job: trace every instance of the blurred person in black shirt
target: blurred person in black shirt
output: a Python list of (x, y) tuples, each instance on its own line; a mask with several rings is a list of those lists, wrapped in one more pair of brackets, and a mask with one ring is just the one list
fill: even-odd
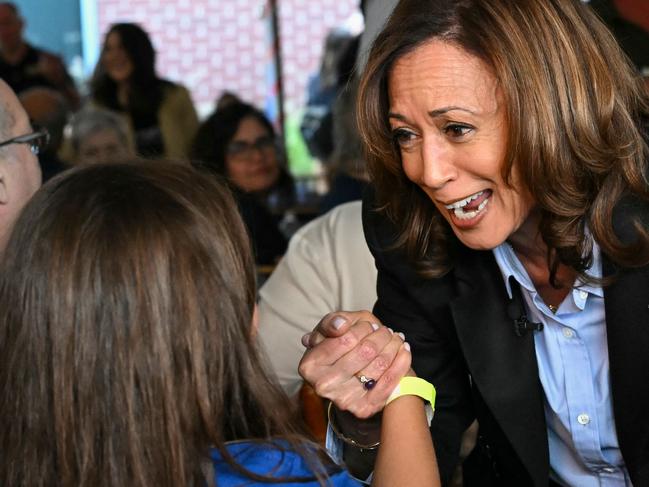
[(60, 92), (66, 99), (69, 105), (74, 109), (79, 106), (79, 98), (76, 88), (61, 59), (56, 55), (31, 45), (24, 40), (23, 35), (25, 24), (16, 5), (11, 2), (0, 2), (0, 77), (6, 81), (18, 95), (27, 89), (39, 86), (52, 88)]
[(63, 133), (70, 114), (68, 103), (60, 93), (50, 88), (42, 87), (34, 87), (24, 91), (19, 95), (19, 99), (34, 126), (38, 128), (45, 128), (49, 134), (49, 144), (37, 155), (40, 163), (43, 183), (63, 171), (69, 166), (58, 155), (63, 142)]

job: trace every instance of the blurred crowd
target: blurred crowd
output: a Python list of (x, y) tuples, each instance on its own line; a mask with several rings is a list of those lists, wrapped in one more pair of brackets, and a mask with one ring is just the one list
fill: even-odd
[[(417, 156), (409, 142), (418, 135), (401, 127), (389, 134), (386, 119), (407, 120), (405, 115), (371, 116), (369, 108), (388, 112), (389, 98), (433, 89), (392, 89), (382, 77), (373, 95), (359, 77), (372, 31), (384, 25), (397, 0), (362, 0), (358, 4), (367, 22), (359, 35), (334, 27), (326, 37), (319, 69), (308, 79), (305, 110), (299, 129), (311, 156), (323, 163), (325, 191), (305, 197), (305, 184), (292, 174), (280, 130), (261, 109), (225, 87), (209, 115), (201, 119), (182, 80), (168, 80), (156, 70), (156, 50), (144, 27), (132, 22), (113, 23), (103, 37), (100, 58), (83, 97), (59, 56), (25, 38), (25, 21), (16, 3), (0, 2), (0, 265), (0, 409), (6, 417), (23, 417), (22, 421), (4, 421), (0, 435), (8, 460), (0, 463), (0, 479), (11, 479), (7, 485), (45, 485), (52, 470), (63, 478), (60, 485), (205, 485), (216, 475), (220, 485), (234, 485), (242, 479), (286, 478), (305, 485), (359, 485), (316, 444), (307, 443), (292, 400), (308, 388), (297, 367), (321, 354), (316, 373), (345, 360), (340, 348), (376, 335), (393, 351), (395, 374), (386, 374), (381, 385), (410, 375), (410, 346), (399, 329), (384, 328), (365, 315), (352, 323), (365, 330), (361, 338), (339, 339), (353, 320), (336, 323), (333, 310), (369, 309), (388, 294), (394, 322), (406, 321), (413, 308), (432, 320), (453, 318), (427, 306), (444, 293), (420, 295), (420, 276), (390, 260), (377, 264), (366, 242), (375, 218), (389, 205), (363, 206), (378, 188), (395, 200), (421, 196), (404, 165), (377, 169), (378, 160), (390, 151)], [(416, 450), (431, 460), (428, 407), (398, 399), (392, 393), (384, 404), (382, 444), (406, 458), (397, 462), (378, 456), (376, 485), (396, 485), (387, 474), (407, 475), (409, 453), (399, 442), (424, 441)], [(619, 52), (618, 66), (626, 65), (634, 96), (646, 101), (637, 74), (644, 74), (649, 89), (649, 33), (623, 19), (610, 0), (584, 2), (556, 2), (556, 10), (593, 7), (592, 26), (604, 20), (635, 67)], [(445, 209), (462, 232), (483, 209), (494, 191), (488, 188), (468, 197), (447, 199)], [(331, 400), (327, 419), (343, 418), (344, 387), (370, 398), (377, 381), (357, 367)], [(484, 466), (468, 455), (484, 450), (476, 421), (465, 424), (452, 453), (478, 473)], [(427, 240), (436, 230), (422, 219), (422, 233), (386, 237), (385, 255), (411, 242), (416, 259), (428, 258)], [(432, 85), (440, 80), (424, 69), (411, 79), (410, 55), (400, 48), (390, 54), (403, 83), (419, 77)], [(330, 435), (347, 445), (336, 458), (348, 460), (349, 447), (373, 451), (380, 442), (360, 443), (337, 431), (331, 422)], [(462, 485), (462, 468), (447, 461), (443, 485)], [(456, 148), (471, 127), (456, 123), (443, 129)], [(431, 35), (413, 52), (440, 49), (460, 50)], [(480, 245), (467, 245), (465, 267), (486, 254)], [(410, 20), (416, 25), (419, 11), (415, 0), (401, 0)], [(258, 472), (240, 466), (276, 462), (281, 468)], [(405, 485), (438, 485), (437, 464), (427, 481)], [(519, 325), (539, 325), (510, 314), (519, 338)], [(404, 416), (416, 418), (419, 429), (401, 426)], [(587, 97), (593, 104), (604, 87), (593, 86)], [(478, 149), (462, 160), (471, 172)], [(453, 0), (429, 1), (453, 12)], [(356, 99), (361, 86), (370, 94), (362, 105)], [(374, 159), (372, 189), (365, 161)], [(506, 12), (517, 7), (505, 0), (495, 0)], [(321, 398), (316, 398), (321, 423), (326, 422)], [(603, 324), (604, 303), (592, 313)], [(359, 134), (359, 123), (380, 128)], [(471, 73), (470, 62), (453, 73)], [(549, 318), (559, 309), (548, 301)], [(426, 342), (416, 331), (408, 338)], [(37, 469), (24, 459), (37, 458)], [(493, 138), (504, 146), (507, 136)], [(434, 277), (445, 284), (446, 273)], [(458, 334), (449, 326), (451, 341)]]
[[(318, 194), (309, 186), (310, 194), (304, 195), (306, 184), (294, 181), (278, 130), (263, 112), (225, 88), (215, 103), (215, 109), (203, 122), (199, 120), (188, 89), (181, 83), (163, 78), (156, 70), (156, 53), (149, 35), (143, 27), (134, 23), (118, 23), (111, 26), (103, 39), (100, 59), (88, 84), (88, 96), (81, 97), (62, 60), (41, 46), (33, 46), (24, 36), (26, 22), (15, 2), (0, 2), (0, 75), (18, 95), (33, 124), (47, 130), (50, 142), (38, 156), (44, 181), (74, 165), (127, 159), (132, 157), (182, 159), (201, 166), (227, 180), (236, 197), (253, 242), (257, 263), (271, 269), (286, 251), (288, 240), (303, 224), (345, 202), (360, 200), (368, 180), (356, 123), (357, 59), (368, 41), (342, 28), (334, 27), (325, 39), (320, 67), (307, 82), (307, 100), (300, 130), (311, 156), (323, 163), (325, 194)], [(646, 31), (620, 19), (608, 1), (596, 0), (592, 4), (620, 37), (637, 66), (649, 65), (647, 50), (637, 48), (646, 38)], [(394, 2), (382, 1), (373, 7), (383, 19)], [(358, 5), (365, 16), (368, 2), (361, 1)]]
[[(303, 130), (312, 155), (327, 164), (330, 191), (323, 199), (309, 186), (310, 195), (303, 195), (305, 184), (297, 184), (290, 172), (279, 131), (264, 113), (232, 92), (225, 89), (216, 101), (214, 111), (200, 122), (188, 90), (183, 84), (160, 77), (156, 69), (156, 53), (150, 36), (141, 25), (126, 22), (113, 24), (103, 38), (100, 59), (88, 84), (88, 95), (82, 97), (60, 58), (43, 47), (33, 45), (24, 37), (26, 22), (15, 2), (0, 2), (0, 75), (18, 95), (33, 125), (49, 133), (49, 142), (38, 155), (44, 182), (75, 165), (125, 160), (132, 158), (184, 160), (202, 167), (227, 181), (236, 199), (252, 240), (257, 263), (271, 270), (286, 250), (288, 240), (301, 225), (342, 202), (360, 199), (366, 178), (361, 163), (360, 146), (353, 117), (352, 73), (359, 39), (344, 31), (334, 31), (327, 39), (321, 70), (313, 78), (309, 91), (309, 106), (321, 109), (327, 121), (310, 119), (318, 134), (309, 133), (309, 113), (304, 119)], [(332, 123), (333, 112), (340, 113), (341, 123)], [(340, 141), (334, 144), (334, 133), (340, 134)]]

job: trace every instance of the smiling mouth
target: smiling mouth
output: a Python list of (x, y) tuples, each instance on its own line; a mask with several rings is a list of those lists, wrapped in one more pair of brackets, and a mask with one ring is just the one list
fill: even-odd
[(456, 202), (445, 206), (449, 211), (453, 213), (455, 217), (461, 220), (469, 220), (478, 216), (486, 207), (492, 194), (492, 190), (483, 190)]

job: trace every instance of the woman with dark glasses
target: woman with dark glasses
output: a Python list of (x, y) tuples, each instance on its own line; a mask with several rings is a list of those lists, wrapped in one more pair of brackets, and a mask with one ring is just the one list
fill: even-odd
[(286, 240), (277, 227), (285, 210), (294, 204), (294, 189), (293, 180), (284, 166), (273, 127), (263, 113), (247, 103), (234, 103), (215, 111), (200, 127), (193, 145), (192, 158), (217, 174), (225, 177), (236, 195), (240, 209), (253, 241), (258, 264), (272, 264), (286, 251)]

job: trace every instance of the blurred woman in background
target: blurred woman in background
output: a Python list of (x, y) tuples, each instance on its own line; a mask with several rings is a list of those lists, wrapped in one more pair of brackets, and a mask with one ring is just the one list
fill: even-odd
[(192, 159), (204, 166), (214, 173), (225, 177), (230, 184), (238, 201), (243, 217), (252, 237), (258, 263), (267, 264), (275, 262), (285, 251), (287, 243), (278, 226), (285, 211), (293, 205), (295, 200), (294, 181), (284, 165), (273, 126), (264, 114), (251, 105), (244, 103), (233, 102), (222, 108), (215, 111), (200, 127), (193, 145)]
[(164, 156), (168, 158), (183, 158), (187, 156), (191, 142), (198, 126), (198, 119), (189, 93), (185, 87), (159, 77), (155, 70), (155, 51), (148, 35), (140, 26), (132, 23), (119, 23), (112, 26), (106, 35), (100, 61), (91, 84), (91, 99), (94, 104), (119, 112), (125, 115), (133, 132), (137, 154), (146, 157)]
[(108, 110), (92, 107), (86, 107), (75, 114), (70, 123), (69, 139), (73, 154), (73, 160), (75, 164), (86, 164), (125, 160), (133, 156), (132, 140), (130, 140), (128, 126), (124, 120), (116, 114)]

